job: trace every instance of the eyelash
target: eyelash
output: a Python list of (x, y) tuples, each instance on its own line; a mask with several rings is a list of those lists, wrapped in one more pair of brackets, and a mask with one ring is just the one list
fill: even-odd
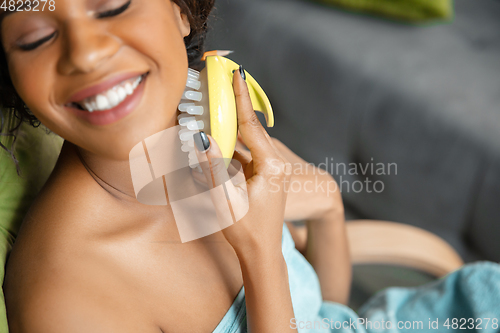
[[(130, 0), (122, 6), (118, 8), (101, 13), (97, 16), (98, 19), (111, 17), (116, 16), (126, 11), (130, 5), (132, 1), (133, 0)], [(51, 39), (55, 36), (57, 32), (54, 32), (54, 33), (37, 41), (36, 42), (22, 45), (19, 46), (22, 50), (27, 51), (33, 50)]]
[(19, 46), (22, 50), (27, 51), (33, 50), (37, 48), (39, 46), (46, 42), (56, 35), (57, 32), (55, 32), (50, 35), (41, 39), (40, 40), (33, 43), (28, 44), (20, 45)]
[(126, 10), (127, 10), (130, 5), (132, 1), (133, 0), (130, 0), (122, 6), (121, 7), (98, 14), (97, 18), (105, 18), (109, 17), (116, 16), (122, 13)]

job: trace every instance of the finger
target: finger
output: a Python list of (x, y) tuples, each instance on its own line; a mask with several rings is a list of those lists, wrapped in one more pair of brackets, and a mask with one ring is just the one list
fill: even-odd
[(254, 173), (253, 172), (253, 162), (249, 153), (245, 152), (244, 153), (237, 150), (234, 153), (233, 158), (241, 163), (243, 167), (245, 177), (247, 179), (251, 178)]
[(225, 189), (223, 184), (229, 179), (220, 150), (215, 141), (210, 139), (204, 132), (198, 132), (193, 135), (195, 146), (196, 157), (204, 175), (208, 186), (210, 196), (220, 229), (222, 229), (231, 225), (235, 222), (234, 215), (231, 211)]
[[(228, 172), (230, 176), (232, 184), (235, 186), (240, 186), (240, 187), (245, 183), (246, 185), (247, 179), (247, 178), (244, 171), (245, 167), (237, 160), (235, 159), (234, 158), (228, 168)], [(251, 179), (252, 175), (250, 175)]]
[(275, 138), (272, 138), (273, 143), (275, 147), (279, 152), (281, 156), (293, 164), (300, 163), (308, 163), (301, 158), (301, 157), (296, 154), (289, 148), (279, 140)]
[[(252, 117), (259, 123), (257, 124), (262, 130), (263, 134), (278, 157), (283, 158), (283, 156), (280, 151), (276, 146), (274, 143), (274, 141), (267, 132), (262, 126), (255, 113), (256, 112), (252, 112)], [(240, 131), (238, 129), (238, 133), (236, 147), (240, 149), (241, 150), (249, 150), (249, 149), (245, 143), (242, 135)], [(246, 84), (245, 85), (246, 91), (248, 94), (248, 88)], [(253, 111), (253, 106), (251, 106), (252, 111)], [(241, 74), (237, 76), (241, 77)], [(251, 100), (248, 98), (250, 100), (250, 104), (251, 104)]]
[(236, 143), (236, 149), (241, 150), (239, 151), (249, 152), (248, 148), (246, 146), (243, 142), (243, 141), (238, 140)]
[(206, 181), (206, 176), (201, 172), (200, 172), (196, 169), (192, 169), (191, 172), (192, 177), (199, 183), (205, 186), (208, 186), (207, 179)]
[(193, 135), (196, 149), (195, 149), (199, 164), (205, 176), (207, 183), (210, 188), (214, 188), (229, 181), (229, 177), (222, 154), (215, 140), (202, 131)]
[(239, 150), (235, 150), (233, 155), (233, 159), (235, 159), (240, 162), (243, 166), (244, 167), (249, 164), (252, 160), (251, 156), (248, 152), (244, 151), (243, 152)]
[(275, 149), (271, 145), (266, 135), (266, 131), (262, 126), (253, 108), (250, 98), (247, 85), (240, 73), (244, 72), (242, 67), (240, 65), (240, 70), (236, 70), (233, 75), (233, 86), (235, 97), (238, 119), (239, 130), (245, 144), (251, 152), (253, 158), (255, 162), (262, 160), (269, 157), (275, 157), (276, 155)]
[[(237, 145), (232, 158), (237, 160), (243, 165), (243, 169), (247, 171), (247, 166), (251, 163), (252, 159), (251, 153), (246, 148), (245, 146), (245, 149), (240, 149)], [(253, 170), (252, 173), (253, 175)]]
[(237, 138), (238, 142), (239, 142), (243, 145), (244, 145), (243, 140), (242, 136), (241, 138), (241, 134), (238, 130)]
[[(242, 154), (236, 150), (233, 157), (233, 158), (227, 170), (232, 182), (235, 186), (242, 182), (242, 181), (246, 181), (245, 170), (252, 169), (251, 162), (252, 162), (251, 157), (247, 154)], [(206, 175), (201, 171), (201, 172), (196, 169), (192, 169), (191, 172), (193, 178), (199, 183), (205, 186), (208, 186)], [(251, 177), (252, 173), (247, 177)], [(201, 156), (200, 159), (204, 159)]]
[[(215, 140), (203, 132), (199, 132), (194, 135), (195, 149), (197, 157), (204, 175), (209, 186), (211, 198), (221, 226), (227, 226), (230, 222), (233, 223), (242, 218), (248, 211), (248, 196), (245, 185), (237, 187), (231, 181), (221, 152)], [(243, 183), (245, 183), (243, 175)]]

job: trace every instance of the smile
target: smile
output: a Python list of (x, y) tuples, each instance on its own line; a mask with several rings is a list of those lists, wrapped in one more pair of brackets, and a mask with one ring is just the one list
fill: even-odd
[(112, 79), (85, 89), (73, 95), (69, 102), (64, 105), (65, 109), (84, 121), (92, 125), (101, 126), (112, 124), (120, 120), (135, 110), (140, 104), (144, 91), (149, 72), (144, 74), (138, 75), (123, 74)]
[(124, 101), (128, 96), (133, 95), (135, 91), (146, 76), (145, 74), (133, 78), (125, 80), (109, 89), (98, 94), (89, 97), (77, 102), (73, 102), (66, 104), (67, 107), (71, 107), (90, 112), (99, 112), (106, 111), (115, 107)]

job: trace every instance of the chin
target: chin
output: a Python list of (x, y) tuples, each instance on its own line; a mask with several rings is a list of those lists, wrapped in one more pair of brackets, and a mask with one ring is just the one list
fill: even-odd
[[(138, 143), (151, 136), (166, 129), (176, 125), (176, 112), (174, 112), (166, 119), (159, 119), (160, 117), (152, 117), (154, 121), (141, 124), (137, 121), (133, 119), (130, 120), (132, 126), (126, 126), (127, 129), (120, 130), (119, 133), (114, 133), (111, 135), (106, 135), (107, 138), (102, 138), (93, 144), (93, 147), (88, 149), (98, 155), (113, 160), (128, 161), (130, 152), (134, 146)], [(165, 114), (162, 115), (164, 118)]]

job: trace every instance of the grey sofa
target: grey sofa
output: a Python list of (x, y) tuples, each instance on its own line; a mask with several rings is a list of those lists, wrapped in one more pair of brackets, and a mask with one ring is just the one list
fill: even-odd
[[(276, 126), (269, 131), (307, 160), (316, 164), (328, 162), (333, 166), (346, 164), (348, 172), (331, 170), (339, 183), (344, 181), (343, 196), (349, 218), (365, 218), (403, 222), (429, 230), (444, 238), (468, 261), (483, 259), (500, 261), (500, 2), (493, 0), (456, 0), (454, 22), (414, 26), (363, 15), (353, 14), (303, 0), (217, 0), (208, 45), (212, 49), (230, 49), (236, 52), (229, 57), (243, 65), (256, 78), (268, 95), (275, 110)], [(365, 173), (350, 174), (349, 162), (369, 166)], [(393, 166), (391, 174), (376, 172), (377, 163)], [(366, 187), (366, 178), (371, 182), (379, 181), (377, 190)], [(357, 180), (364, 183), (363, 191), (359, 191)]]

